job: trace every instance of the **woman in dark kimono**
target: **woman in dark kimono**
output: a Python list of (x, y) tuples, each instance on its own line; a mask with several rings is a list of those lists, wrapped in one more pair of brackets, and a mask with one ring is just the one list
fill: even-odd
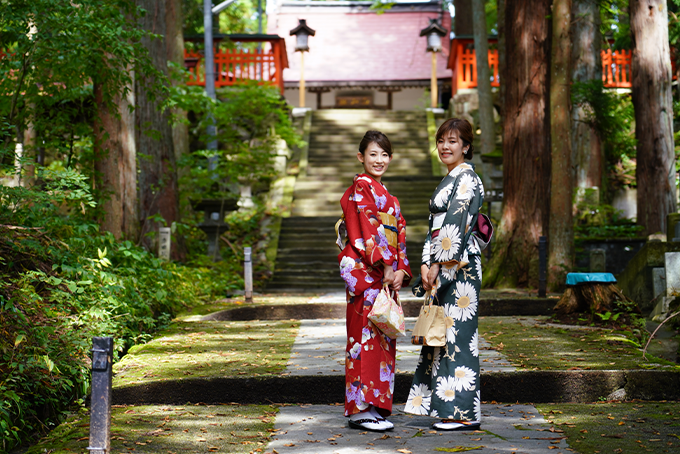
[(437, 304), (444, 306), (446, 317), (446, 345), (442, 347), (423, 347), (405, 408), (405, 412), (444, 419), (432, 425), (440, 430), (471, 430), (479, 427), (481, 416), (478, 338), (478, 304), (482, 278), (480, 246), (486, 246), (473, 231), (483, 203), (484, 193), (482, 182), (471, 165), (463, 161), (472, 158), (472, 128), (468, 120), (450, 119), (441, 125), (436, 135), (438, 155), (449, 171), (431, 196), (429, 229), (423, 251), (421, 271), (424, 290), (431, 290)]
[(364, 173), (357, 175), (341, 199), (344, 220), (338, 223), (338, 244), (342, 250), (338, 257), (341, 275), (346, 285), (347, 303), (347, 320), (345, 416), (349, 416), (349, 427), (365, 430), (380, 431), (393, 429), (393, 424), (384, 418), (391, 414), (394, 385), (396, 341), (388, 337), (369, 321), (367, 317), (377, 296), (385, 283), (395, 292), (410, 281), (411, 274), (405, 248), (405, 222), (401, 214), (398, 200), (390, 194), (380, 180), (392, 159), (391, 144), (385, 135), (377, 131), (368, 131), (361, 142), (357, 156), (364, 168)]

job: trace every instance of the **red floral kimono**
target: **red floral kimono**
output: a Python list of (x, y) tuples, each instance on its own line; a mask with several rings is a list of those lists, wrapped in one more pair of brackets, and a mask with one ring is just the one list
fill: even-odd
[(361, 412), (372, 405), (385, 417), (391, 414), (394, 385), (396, 341), (386, 336), (368, 320), (367, 316), (382, 286), (384, 264), (391, 265), (395, 271), (402, 270), (406, 273), (404, 285), (408, 284), (412, 275), (406, 255), (405, 236), (405, 222), (401, 214), (398, 200), (389, 193), (383, 184), (364, 174), (355, 176), (353, 185), (347, 189), (341, 200), (345, 223), (338, 222), (339, 232), (338, 244), (342, 250), (338, 257), (341, 275), (345, 282), (348, 302), (346, 320), (347, 326), (345, 416)]

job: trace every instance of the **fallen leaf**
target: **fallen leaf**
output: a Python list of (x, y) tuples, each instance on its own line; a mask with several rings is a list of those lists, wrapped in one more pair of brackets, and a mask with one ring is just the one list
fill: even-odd
[(485, 447), (483, 446), (477, 446), (471, 447), (461, 446), (457, 446), (452, 448), (447, 448), (439, 447), (435, 448), (435, 451), (442, 452), (465, 452), (475, 450), (483, 449)]
[(412, 451), (405, 449), (398, 449), (397, 452), (404, 454), (412, 454)]

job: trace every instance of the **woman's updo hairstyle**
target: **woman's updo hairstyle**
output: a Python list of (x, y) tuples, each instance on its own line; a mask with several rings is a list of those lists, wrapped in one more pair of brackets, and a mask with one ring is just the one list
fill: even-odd
[(363, 155), (370, 143), (374, 142), (391, 157), (393, 153), (391, 143), (386, 135), (382, 132), (373, 130), (368, 130), (365, 134), (359, 145), (359, 152)]
[(474, 148), (472, 144), (473, 138), (473, 133), (471, 124), (466, 119), (450, 118), (443, 123), (439, 128), (436, 134), (436, 143), (451, 132), (456, 131), (459, 137), (463, 142), (463, 148), (468, 147), (467, 152), (464, 153), (464, 159), (472, 160)]

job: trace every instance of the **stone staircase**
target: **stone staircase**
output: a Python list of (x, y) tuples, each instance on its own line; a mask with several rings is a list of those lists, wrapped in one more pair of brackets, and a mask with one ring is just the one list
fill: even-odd
[(363, 167), (356, 157), (359, 142), (367, 130), (374, 129), (384, 132), (393, 144), (394, 158), (383, 181), (389, 191), (399, 199), (407, 225), (407, 251), (415, 273), (419, 267), (422, 244), (427, 230), (428, 200), (441, 177), (432, 177), (431, 162), (429, 156), (426, 117), (424, 112), (406, 111), (344, 110), (322, 110), (313, 112), (307, 172), (296, 181), (291, 218), (283, 219), (274, 274), (267, 288), (268, 292), (325, 292), (343, 290), (344, 286), (338, 271), (337, 257), (339, 250), (335, 243), (334, 225), (342, 214), (339, 201), (355, 175), (363, 171)]

